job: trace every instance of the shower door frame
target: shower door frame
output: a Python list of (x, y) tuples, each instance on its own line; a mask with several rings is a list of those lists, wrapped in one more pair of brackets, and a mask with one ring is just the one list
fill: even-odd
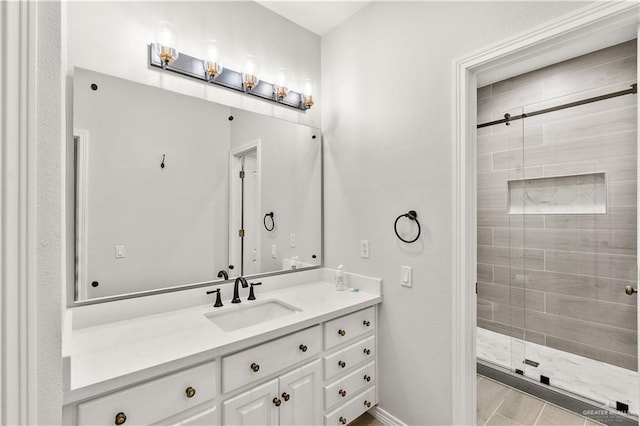
[(452, 337), (452, 408), (452, 424), (476, 424), (476, 344), (475, 340), (476, 314), (476, 230), (477, 226), (476, 193), (476, 93), (478, 87), (498, 81), (634, 38), (638, 38), (640, 5), (634, 2), (606, 2), (588, 6), (575, 12), (570, 17), (564, 16), (517, 38), (511, 39), (465, 57), (454, 62), (454, 118), (453, 181), (454, 185), (453, 208), (454, 215), (453, 226), (454, 237), (452, 270), (454, 286), (453, 291), (452, 322), (454, 333)]

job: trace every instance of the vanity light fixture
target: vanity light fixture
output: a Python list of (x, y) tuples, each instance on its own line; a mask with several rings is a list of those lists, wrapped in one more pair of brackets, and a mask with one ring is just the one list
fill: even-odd
[(276, 84), (264, 81), (259, 78), (259, 66), (255, 58), (249, 55), (245, 59), (240, 72), (223, 67), (217, 42), (213, 40), (207, 41), (205, 48), (205, 58), (201, 59), (184, 53), (179, 53), (177, 49), (177, 35), (172, 26), (166, 22), (161, 22), (157, 28), (155, 42), (149, 45), (149, 65), (171, 72), (220, 86), (296, 109), (305, 111), (313, 106), (311, 79), (305, 81), (303, 94), (289, 89), (289, 73), (282, 68), (278, 74)]
[(286, 98), (289, 92), (288, 83), (288, 71), (284, 68), (280, 68), (276, 81), (274, 85), (274, 95), (277, 101), (281, 101)]
[(308, 78), (303, 82), (302, 99), (302, 105), (303, 109), (309, 109), (314, 105), (312, 94), (313, 96), (313, 84), (312, 79)]
[(205, 74), (209, 81), (213, 80), (220, 75), (223, 69), (221, 64), (219, 51), (218, 44), (216, 40), (211, 39), (206, 41), (205, 50), (205, 57), (203, 63)]
[(161, 21), (157, 23), (155, 30), (155, 45), (154, 43), (155, 53), (160, 59), (162, 68), (165, 69), (178, 58), (179, 54), (178, 49), (178, 37), (175, 29), (169, 22)]
[(259, 81), (258, 76), (259, 70), (259, 66), (255, 59), (252, 55), (247, 55), (243, 64), (242, 69), (242, 83), (245, 91), (251, 91), (255, 87), (256, 87)]

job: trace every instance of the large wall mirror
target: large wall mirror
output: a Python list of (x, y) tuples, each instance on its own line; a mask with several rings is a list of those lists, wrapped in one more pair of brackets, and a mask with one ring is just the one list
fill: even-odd
[(322, 186), (321, 133), (318, 129), (245, 111), (76, 67), (74, 73), (73, 116), (75, 172), (75, 225), (76, 259), (75, 302), (233, 279), (236, 275), (249, 276), (321, 266)]

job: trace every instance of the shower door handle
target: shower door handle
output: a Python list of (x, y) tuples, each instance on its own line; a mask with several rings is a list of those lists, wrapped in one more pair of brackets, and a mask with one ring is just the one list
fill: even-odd
[(637, 290), (632, 287), (631, 285), (627, 285), (625, 288), (625, 293), (628, 295), (634, 295), (632, 294), (637, 293)]

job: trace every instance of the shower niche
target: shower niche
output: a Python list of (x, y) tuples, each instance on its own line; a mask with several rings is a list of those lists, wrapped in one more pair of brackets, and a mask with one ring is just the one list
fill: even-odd
[(548, 177), (514, 180), (508, 180), (508, 198), (509, 202), (508, 209), (508, 214), (607, 214), (606, 207), (607, 194), (605, 176), (605, 172), (575, 175)]

